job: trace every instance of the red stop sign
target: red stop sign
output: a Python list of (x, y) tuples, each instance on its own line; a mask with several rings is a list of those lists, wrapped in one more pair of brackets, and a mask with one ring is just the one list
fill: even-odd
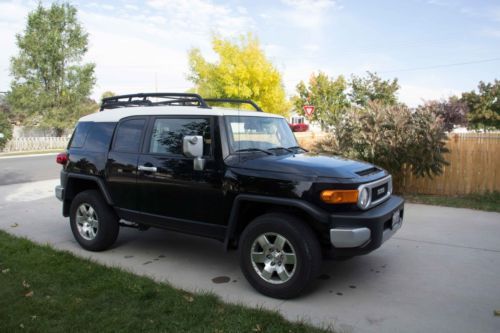
[(306, 105), (302, 107), (304, 108), (303, 109), (305, 113), (308, 117), (311, 117), (314, 112), (315, 108), (313, 105)]

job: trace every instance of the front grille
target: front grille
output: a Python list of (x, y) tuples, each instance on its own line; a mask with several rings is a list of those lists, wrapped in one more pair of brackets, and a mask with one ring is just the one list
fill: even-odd
[(388, 183), (386, 183), (379, 186), (372, 188), (371, 193), (372, 191), (371, 195), (372, 201), (376, 201), (382, 198), (387, 195), (388, 187)]

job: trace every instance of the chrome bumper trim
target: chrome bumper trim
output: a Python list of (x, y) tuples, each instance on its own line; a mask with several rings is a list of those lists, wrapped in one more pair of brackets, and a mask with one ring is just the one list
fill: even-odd
[(330, 240), (333, 246), (337, 248), (349, 248), (358, 247), (362, 245), (368, 241), (371, 237), (371, 233), (370, 229), (366, 228), (357, 228), (353, 229), (343, 228), (335, 228), (330, 230)]

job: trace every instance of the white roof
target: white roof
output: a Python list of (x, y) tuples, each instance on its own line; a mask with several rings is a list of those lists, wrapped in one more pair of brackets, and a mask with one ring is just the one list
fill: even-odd
[(238, 116), (250, 116), (265, 117), (284, 118), (279, 115), (255, 111), (250, 111), (218, 107), (214, 107), (210, 109), (201, 108), (193, 106), (150, 106), (148, 107), (128, 107), (112, 109), (108, 109), (82, 117), (79, 121), (100, 122), (118, 122), (120, 119), (131, 116), (150, 115), (154, 115), (158, 116), (163, 115), (176, 115), (217, 116), (233, 115)]

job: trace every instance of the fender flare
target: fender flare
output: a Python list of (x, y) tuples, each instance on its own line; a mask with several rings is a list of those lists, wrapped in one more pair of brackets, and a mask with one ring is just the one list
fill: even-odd
[[(81, 179), (96, 182), (101, 192), (105, 199), (107, 204), (112, 205), (113, 205), (113, 202), (111, 197), (102, 179), (96, 176), (79, 174), (68, 174), (66, 183), (67, 185), (71, 178), (72, 179)], [(66, 201), (66, 196), (67, 190), (64, 191), (65, 194), (65, 198), (64, 198)]]
[(242, 203), (249, 202), (272, 204), (280, 206), (285, 206), (297, 208), (303, 211), (317, 221), (323, 224), (329, 223), (329, 216), (326, 212), (306, 201), (298, 199), (282, 198), (257, 195), (241, 194), (234, 199), (228, 222), (224, 244), (225, 248), (228, 249), (230, 242), (235, 236), (238, 224), (238, 216)]

